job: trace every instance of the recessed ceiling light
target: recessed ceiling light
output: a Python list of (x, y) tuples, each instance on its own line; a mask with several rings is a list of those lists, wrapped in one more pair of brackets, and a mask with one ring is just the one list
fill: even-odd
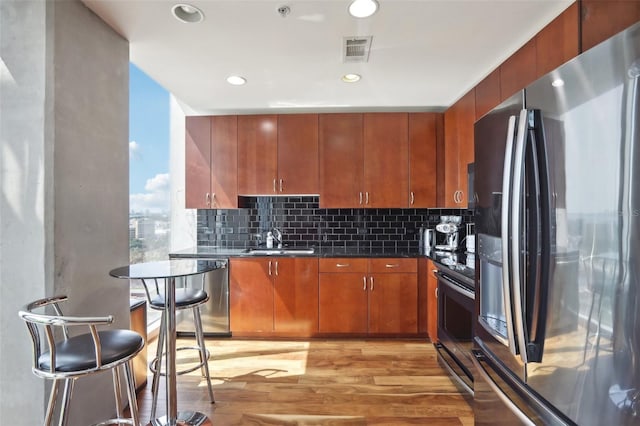
[(350, 5), (348, 9), (349, 13), (354, 17), (359, 18), (365, 18), (370, 16), (374, 14), (378, 9), (379, 5), (376, 0), (354, 0)]
[(238, 86), (239, 85), (243, 85), (246, 83), (246, 79), (240, 76), (233, 75), (228, 77), (227, 78), (226, 80), (229, 84)]
[(348, 83), (354, 83), (360, 80), (361, 78), (361, 76), (357, 74), (346, 74), (342, 77), (342, 81)]
[(553, 80), (551, 84), (552, 84), (553, 87), (562, 87), (564, 85), (564, 81), (563, 80), (558, 78), (558, 79)]
[(172, 13), (175, 18), (180, 21), (184, 23), (198, 23), (204, 20), (204, 15), (202, 11), (196, 7), (188, 4), (177, 4), (172, 7)]

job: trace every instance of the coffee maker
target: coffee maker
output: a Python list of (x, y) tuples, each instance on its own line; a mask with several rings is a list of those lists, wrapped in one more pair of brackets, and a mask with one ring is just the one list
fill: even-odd
[(435, 250), (455, 252), (458, 248), (458, 244), (459, 228), (462, 222), (462, 216), (441, 216), (441, 222), (436, 225), (436, 231), (445, 234), (445, 239), (446, 243), (435, 246)]

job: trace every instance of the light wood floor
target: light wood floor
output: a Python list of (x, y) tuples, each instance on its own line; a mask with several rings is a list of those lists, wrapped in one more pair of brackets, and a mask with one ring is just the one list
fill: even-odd
[[(326, 340), (290, 341), (238, 340), (234, 339), (214, 340), (208, 339), (206, 345), (211, 353), (210, 366), (216, 404), (209, 403), (206, 384), (198, 371), (178, 377), (178, 411), (198, 411), (207, 415), (213, 425), (458, 425), (473, 425), (473, 413), (467, 397), (459, 391), (438, 364), (433, 346), (425, 340)], [(138, 395), (139, 407), (144, 425), (148, 422), (151, 405), (151, 377), (147, 385)], [(194, 360), (197, 355), (190, 351), (179, 351), (179, 368)], [(165, 414), (164, 382), (162, 380), (158, 416)], [(179, 339), (178, 346), (191, 344), (191, 339)], [(149, 344), (149, 359), (156, 348)]]

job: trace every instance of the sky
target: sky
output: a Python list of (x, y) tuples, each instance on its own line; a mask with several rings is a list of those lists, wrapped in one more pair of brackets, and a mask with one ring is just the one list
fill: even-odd
[(130, 62), (129, 136), (130, 172), (129, 184), (130, 202), (130, 212), (168, 212), (170, 207), (169, 186), (169, 124), (170, 104), (169, 93), (161, 86)]

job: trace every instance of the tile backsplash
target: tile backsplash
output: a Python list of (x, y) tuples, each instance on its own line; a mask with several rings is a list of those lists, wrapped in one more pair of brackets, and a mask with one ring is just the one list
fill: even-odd
[[(319, 196), (280, 196), (278, 197), (240, 197), (240, 209), (214, 209), (198, 210), (198, 245), (234, 248), (246, 248), (264, 244), (266, 233), (276, 227), (282, 232), (284, 244), (293, 247), (305, 247), (309, 246), (404, 252), (418, 251), (419, 243), (419, 230), (421, 226), (433, 227), (440, 222), (440, 215), (461, 215), (464, 224), (473, 222), (473, 211), (465, 209), (364, 209), (354, 208), (328, 209), (319, 207)], [(462, 226), (460, 240), (464, 235), (464, 226)]]

